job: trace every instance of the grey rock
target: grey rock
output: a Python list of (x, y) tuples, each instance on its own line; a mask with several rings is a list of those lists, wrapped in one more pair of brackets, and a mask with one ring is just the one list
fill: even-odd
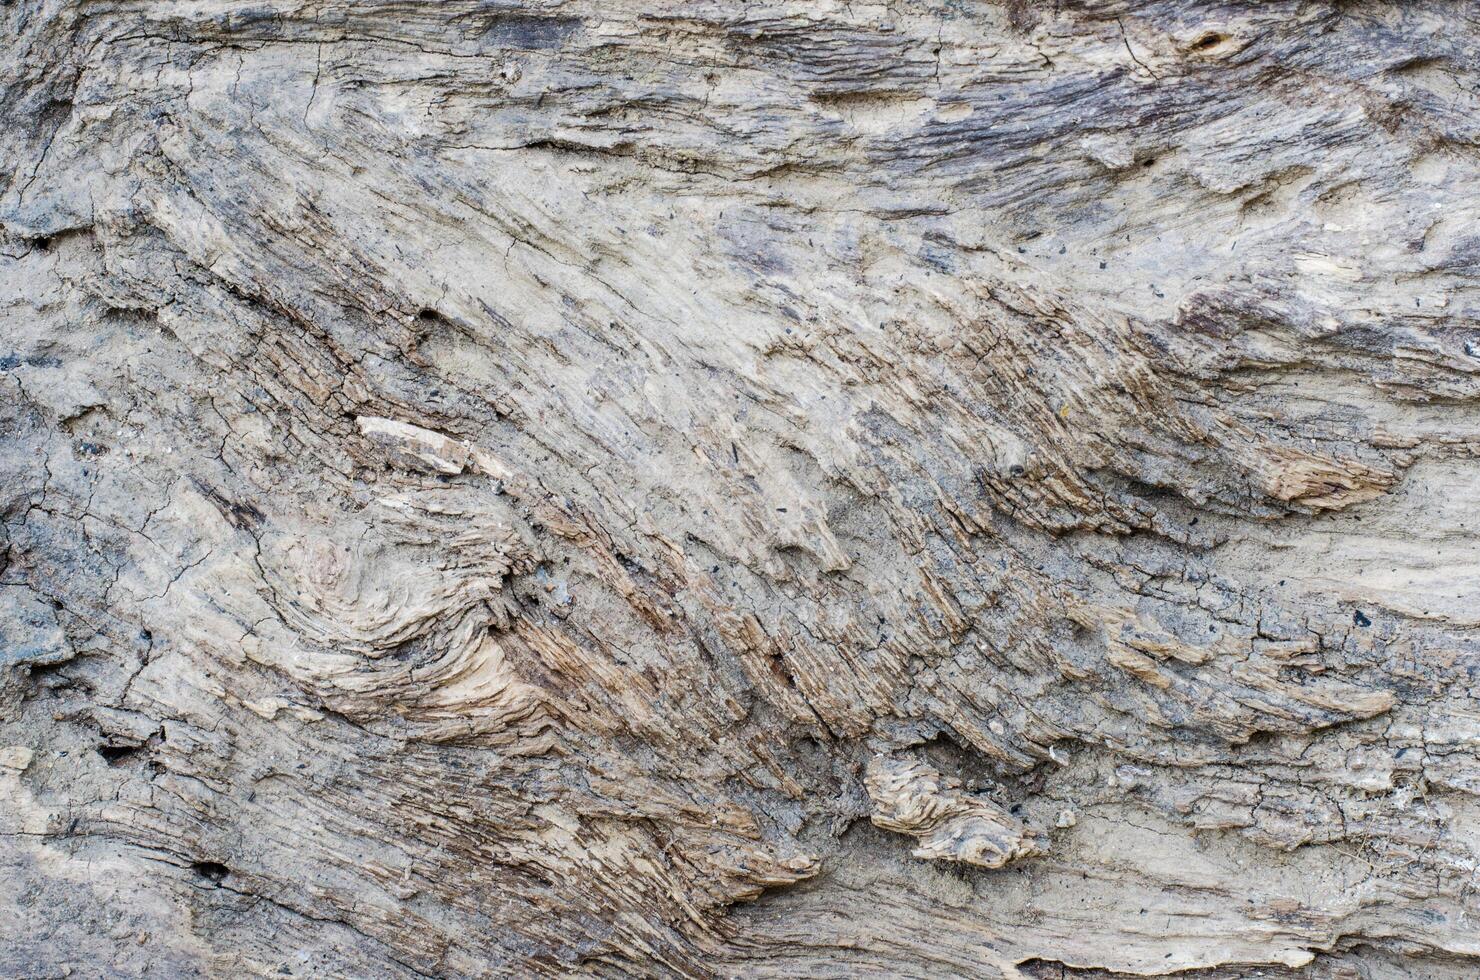
[(1433, 2), (691, 3), (132, 3), (12, 0), (0, 16), (0, 863), (0, 974), (23, 976), (499, 976), (1470, 977), (1476, 970), (1480, 625), (1480, 322), (1480, 25), (1470, 4)]

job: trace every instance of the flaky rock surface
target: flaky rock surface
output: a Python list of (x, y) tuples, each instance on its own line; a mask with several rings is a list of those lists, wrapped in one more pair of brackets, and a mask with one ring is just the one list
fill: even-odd
[(1480, 641), (1480, 62), (1480, 17), (1473, 3), (744, 2), (13, 0), (0, 9), (0, 866), (0, 973), (9, 976), (821, 976), (1462, 978), (1480, 970)]

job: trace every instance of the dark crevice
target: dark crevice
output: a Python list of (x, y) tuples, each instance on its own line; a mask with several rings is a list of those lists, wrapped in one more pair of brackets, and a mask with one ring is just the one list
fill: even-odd
[(230, 875), (231, 871), (225, 864), (214, 861), (193, 861), (189, 866), (191, 871), (197, 875), (209, 880), (214, 883), (220, 883)]
[(105, 743), (98, 746), (96, 752), (111, 765), (115, 765), (139, 753), (144, 746), (138, 745), (118, 745)]

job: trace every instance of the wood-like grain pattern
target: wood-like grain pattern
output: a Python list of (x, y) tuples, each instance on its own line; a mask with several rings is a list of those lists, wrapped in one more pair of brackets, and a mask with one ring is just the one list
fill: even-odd
[(5, 976), (826, 976), (1447, 978), (1480, 970), (1480, 459), (1480, 14), (1471, 2), (986, 2), (353, 0), (12, 0), (0, 10), (0, 948)]

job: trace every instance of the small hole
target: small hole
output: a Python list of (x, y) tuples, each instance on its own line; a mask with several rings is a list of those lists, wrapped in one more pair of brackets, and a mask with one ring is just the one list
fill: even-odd
[(417, 313), (417, 319), (424, 323), (431, 323), (436, 322), (442, 319), (441, 315), (434, 309), (424, 308)]
[(140, 746), (102, 744), (97, 747), (97, 753), (111, 765), (116, 764), (140, 751)]
[(222, 863), (213, 861), (197, 861), (190, 864), (191, 871), (213, 882), (219, 883), (230, 874), (230, 869)]
[(1199, 38), (1193, 45), (1193, 50), (1202, 51), (1206, 51), (1216, 47), (1223, 42), (1224, 38), (1222, 35), (1215, 33), (1208, 33)]
[(1141, 166), (1144, 168), (1149, 168), (1153, 166), (1156, 162), (1156, 158), (1152, 157), (1153, 158), (1148, 158), (1141, 162)]

